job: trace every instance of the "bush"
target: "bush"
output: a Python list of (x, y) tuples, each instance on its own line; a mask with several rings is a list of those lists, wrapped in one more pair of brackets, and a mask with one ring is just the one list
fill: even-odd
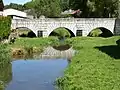
[(11, 26), (11, 18), (9, 17), (4, 17), (0, 16), (0, 39), (3, 39), (8, 38), (9, 34), (10, 34)]
[(10, 62), (10, 55), (9, 50), (7, 46), (8, 45), (3, 44), (5, 45), (0, 44), (0, 66), (3, 66), (1, 64), (7, 63)]

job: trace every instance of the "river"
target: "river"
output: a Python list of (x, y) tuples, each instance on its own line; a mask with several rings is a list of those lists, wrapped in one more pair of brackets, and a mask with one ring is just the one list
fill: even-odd
[[(33, 55), (31, 59), (31, 57), (26, 59), (21, 58), (19, 59), (14, 58), (10, 64), (11, 64), (11, 68), (9, 68), (10, 72), (6, 74), (10, 74), (7, 78), (9, 77), (9, 79), (6, 83), (5, 88), (5, 90), (57, 90), (56, 86), (55, 85), (55, 81), (58, 77), (62, 77), (64, 75), (64, 71), (70, 61), (71, 58), (75, 52), (72, 48), (71, 48), (67, 50), (62, 50), (62, 51), (54, 49), (53, 47), (49, 47), (45, 49), (44, 52), (39, 55)], [(4, 69), (3, 71), (5, 71)]]

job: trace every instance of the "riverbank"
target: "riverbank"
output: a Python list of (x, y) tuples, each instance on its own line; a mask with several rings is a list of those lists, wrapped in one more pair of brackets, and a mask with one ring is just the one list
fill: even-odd
[[(10, 70), (7, 70), (10, 69), (11, 69), (11, 58), (14, 58), (14, 56), (18, 58), (20, 55), (22, 59), (23, 57), (24, 59), (24, 55), (26, 59), (26, 56), (25, 55), (36, 53), (39, 53), (37, 52), (41, 53), (44, 49), (45, 48), (50, 45), (54, 45), (58, 43), (57, 42), (58, 39), (54, 37), (51, 37), (47, 38), (17, 38), (14, 43), (8, 44), (2, 44), (1, 42), (0, 47), (0, 74), (1, 72), (0, 77), (0, 90), (2, 89), (3, 90), (3, 89), (5, 86), (5, 84), (9, 81), (6, 81), (8, 77), (11, 77), (11, 73), (10, 72), (9, 74)], [(9, 68), (7, 69), (6, 66)], [(5, 67), (6, 69), (4, 69)]]
[(120, 46), (119, 48), (116, 44), (116, 42), (119, 38), (120, 40), (120, 36), (116, 36), (108, 38), (92, 37), (77, 37), (67, 40), (66, 42), (71, 44), (78, 52), (72, 59), (71, 62), (65, 71), (65, 73), (64, 77), (58, 79), (56, 83), (60, 88), (60, 90), (119, 90), (120, 88)]
[(9, 63), (10, 61), (10, 57), (11, 59), (10, 55), (9, 51), (10, 53), (10, 49), (7, 44), (0, 44), (0, 67), (2, 67), (4, 63)]
[[(9, 49), (8, 45), (4, 44), (0, 44), (0, 90), (3, 90), (4, 86), (5, 88), (5, 84), (7, 81), (6, 82), (7, 79), (5, 78), (9, 77), (9, 73), (6, 72), (10, 72), (7, 70), (9, 69), (9, 65), (11, 61), (11, 56), (9, 52), (10, 52), (10, 47)], [(2, 69), (5, 68), (5, 71)], [(8, 68), (6, 68), (7, 65)], [(7, 74), (6, 75), (6, 73), (7, 73)]]
[(11, 49), (12, 56), (19, 55), (23, 55), (35, 53), (39, 53), (43, 52), (44, 48), (45, 48), (50, 45), (54, 45), (58, 43), (58, 39), (54, 37), (50, 37), (48, 38), (20, 38), (16, 39), (16, 41), (12, 44), (9, 45), (9, 46)]

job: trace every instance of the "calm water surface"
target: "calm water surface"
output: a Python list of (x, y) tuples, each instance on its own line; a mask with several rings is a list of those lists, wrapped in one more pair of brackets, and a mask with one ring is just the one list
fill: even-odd
[(75, 51), (71, 48), (67, 50), (66, 51), (66, 48), (64, 52), (63, 47), (62, 45), (62, 48), (60, 47), (54, 47), (61, 50), (57, 50), (52, 47), (48, 47), (40, 54), (30, 55), (32, 56), (28, 57), (33, 59), (28, 59), (26, 60), (22, 58), (20, 59), (19, 57), (15, 59), (13, 59), (13, 61), (7, 65), (2, 65), (5, 67), (0, 68), (0, 84), (2, 80), (2, 82), (5, 86), (5, 89), (3, 90), (57, 90), (54, 83), (56, 79), (56, 78), (61, 77), (64, 75), (64, 71), (71, 59), (71, 58), (75, 53)]
[(64, 69), (67, 67), (68, 63), (67, 59), (47, 59), (31, 60), (33, 59), (28, 60), (24, 60), (20, 59), (21, 60), (13, 60), (15, 61), (11, 62), (12, 66), (12, 78), (11, 80), (6, 87), (6, 89), (4, 90), (57, 90), (54, 85), (54, 81), (55, 81), (57, 77), (63, 76)]

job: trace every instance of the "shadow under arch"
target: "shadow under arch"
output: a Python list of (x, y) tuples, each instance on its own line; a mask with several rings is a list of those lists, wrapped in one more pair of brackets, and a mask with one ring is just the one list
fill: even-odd
[[(96, 37), (110, 37), (114, 35), (110, 30), (104, 27), (98, 27), (90, 31), (89, 34), (87, 36), (91, 36), (94, 37), (95, 34), (96, 34)], [(93, 35), (93, 36), (92, 35)]]
[[(51, 36), (59, 36), (59, 33), (54, 32), (55, 30), (60, 29), (62, 30), (63, 29), (68, 31), (70, 35), (70, 39), (71, 37), (75, 37), (75, 34), (69, 29), (65, 27), (57, 27), (56, 29), (52, 30), (52, 32), (48, 35)], [(66, 36), (67, 36), (67, 35), (66, 34)]]
[(17, 27), (16, 29), (18, 33), (19, 36), (22, 37), (31, 37), (29, 38), (37, 37), (35, 33), (32, 31), (34, 30), (32, 30), (27, 27)]

